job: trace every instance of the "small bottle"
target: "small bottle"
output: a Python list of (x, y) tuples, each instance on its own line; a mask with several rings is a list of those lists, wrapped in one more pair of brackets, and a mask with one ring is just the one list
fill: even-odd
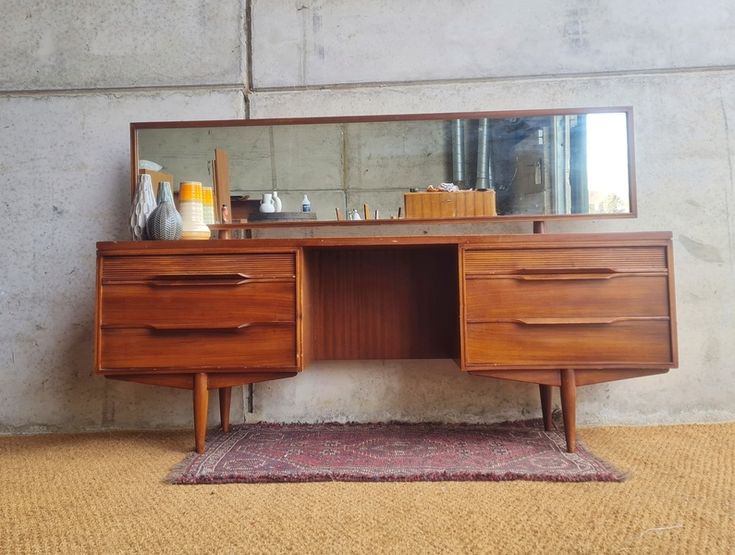
[(305, 193), (302, 202), (302, 211), (305, 212), (311, 212), (311, 204), (306, 194)]

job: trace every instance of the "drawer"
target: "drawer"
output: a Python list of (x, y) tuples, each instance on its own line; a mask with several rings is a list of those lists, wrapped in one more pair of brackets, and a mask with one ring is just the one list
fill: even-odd
[(276, 369), (293, 368), (297, 366), (295, 324), (259, 324), (229, 329), (178, 329), (126, 328), (101, 329), (101, 370), (121, 369), (125, 370), (142, 369), (152, 370), (205, 368), (212, 369)]
[(467, 278), (465, 284), (465, 312), (468, 322), (498, 318), (513, 318), (517, 316), (537, 318), (562, 317), (614, 317), (637, 316), (669, 316), (668, 279), (666, 275), (614, 274), (584, 274), (563, 273), (557, 274), (478, 276)]
[(165, 255), (107, 256), (102, 259), (102, 280), (104, 284), (113, 281), (130, 281), (153, 280), (163, 277), (171, 278), (179, 276), (184, 279), (193, 276), (203, 277), (207, 276), (241, 278), (252, 278), (295, 277), (295, 254), (291, 252), (279, 253), (217, 254), (189, 255)]
[(657, 365), (668, 366), (672, 364), (671, 336), (669, 318), (657, 319), (625, 319), (580, 323), (570, 318), (565, 324), (561, 319), (555, 321), (523, 320), (500, 322), (467, 324), (465, 348), (466, 365), (487, 367), (516, 366), (527, 368), (556, 366), (560, 367), (591, 366)]
[(566, 247), (538, 249), (469, 249), (464, 252), (464, 274), (488, 274), (512, 271), (575, 269), (607, 270), (620, 272), (651, 271), (665, 271), (667, 267), (666, 248), (662, 246), (644, 246), (624, 247)]
[(294, 280), (270, 281), (219, 279), (200, 280), (152, 281), (145, 283), (114, 283), (102, 286), (100, 319), (101, 325), (129, 325), (133, 326), (162, 325), (177, 323), (185, 325), (205, 325), (211, 322), (235, 325), (256, 322), (268, 322), (277, 321), (294, 322), (296, 318), (296, 289)]

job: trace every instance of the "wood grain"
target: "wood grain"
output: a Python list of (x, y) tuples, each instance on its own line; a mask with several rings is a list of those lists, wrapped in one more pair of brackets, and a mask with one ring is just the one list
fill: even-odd
[(406, 218), (413, 219), (456, 218), (471, 217), (483, 217), (496, 216), (495, 192), (491, 190), (485, 191), (431, 192), (404, 193), (404, 201)]
[(539, 389), (542, 412), (542, 418), (545, 431), (550, 431), (553, 429), (552, 414), (552, 387), (544, 384), (539, 384)]
[(465, 254), (465, 270), (467, 275), (506, 272), (514, 270), (518, 273), (529, 270), (560, 269), (572, 270), (576, 268), (609, 270), (613, 272), (628, 271), (647, 271), (664, 270), (667, 266), (665, 246), (653, 247), (630, 247), (624, 246), (607, 248), (566, 246), (561, 248), (534, 249), (534, 248), (503, 250), (468, 249)]
[(666, 320), (625, 320), (611, 324), (529, 325), (513, 322), (467, 324), (466, 347), (468, 365), (511, 366), (529, 368), (540, 365), (572, 366), (576, 365), (602, 367), (609, 365), (655, 365), (671, 367), (672, 362), (670, 322)]
[(560, 371), (561, 383), (561, 396), (562, 414), (565, 432), (565, 437), (567, 445), (567, 452), (572, 453), (576, 452), (576, 394), (575, 371), (572, 369), (564, 369)]
[(542, 281), (525, 281), (513, 276), (488, 277), (481, 279), (468, 279), (465, 285), (467, 319), (471, 321), (504, 318), (579, 317), (669, 316), (668, 275), (644, 276), (636, 274), (617, 274), (615, 279), (598, 280), (592, 279), (565, 279)]
[(224, 324), (232, 326), (248, 322), (296, 321), (296, 287), (293, 278), (278, 282), (268, 281), (248, 281), (238, 284), (219, 283), (215, 280), (207, 286), (191, 285), (161, 286), (149, 284), (113, 284), (104, 286), (101, 308), (101, 327), (121, 325), (139, 326), (175, 324), (186, 325), (199, 325), (206, 328), (210, 323)]
[(178, 255), (157, 255), (153, 252), (148, 256), (137, 255), (106, 258), (102, 275), (103, 282), (120, 281), (140, 282), (157, 278), (175, 276), (190, 277), (235, 276), (242, 273), (242, 277), (284, 277), (295, 278), (295, 256), (293, 252), (277, 253), (217, 254), (207, 254), (207, 249), (202, 249), (197, 253)]
[(117, 369), (140, 369), (147, 368), (153, 371), (180, 371), (185, 368), (215, 371), (219, 368), (285, 369), (297, 367), (295, 323), (269, 322), (240, 329), (226, 330), (187, 329), (159, 330), (140, 328), (104, 329), (101, 335), (102, 369), (109, 371)]
[(220, 421), (222, 430), (226, 433), (230, 431), (229, 430), (232, 386), (218, 388), (219, 396)]
[(311, 337), (314, 360), (429, 358), (458, 358), (457, 248), (427, 248), (357, 249), (311, 249), (305, 251), (306, 264), (313, 284)]
[(193, 375), (193, 396), (194, 418), (195, 444), (195, 449), (197, 453), (201, 454), (205, 452), (205, 443), (207, 423), (208, 403), (207, 373), (197, 373)]

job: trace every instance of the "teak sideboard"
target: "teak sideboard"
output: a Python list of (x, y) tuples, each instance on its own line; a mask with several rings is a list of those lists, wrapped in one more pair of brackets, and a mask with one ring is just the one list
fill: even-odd
[(97, 244), (96, 372), (108, 378), (193, 390), (196, 452), (204, 452), (208, 390), (218, 388), (222, 428), (228, 430), (232, 386), (295, 376), (318, 360), (454, 358), (460, 370), (474, 375), (539, 384), (544, 427), (551, 429), (551, 387), (560, 386), (563, 419), (568, 451), (575, 450), (576, 386), (662, 373), (677, 365), (677, 351), (671, 233), (610, 233), (606, 234), (569, 234), (279, 239), (148, 242), (103, 242)]

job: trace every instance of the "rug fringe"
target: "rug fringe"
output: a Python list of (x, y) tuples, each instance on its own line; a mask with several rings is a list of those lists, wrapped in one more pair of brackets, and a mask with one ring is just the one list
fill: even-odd
[(194, 452), (191, 452), (181, 461), (173, 466), (162, 482), (175, 485), (186, 483), (181, 481), (190, 467), (195, 458), (200, 455)]

